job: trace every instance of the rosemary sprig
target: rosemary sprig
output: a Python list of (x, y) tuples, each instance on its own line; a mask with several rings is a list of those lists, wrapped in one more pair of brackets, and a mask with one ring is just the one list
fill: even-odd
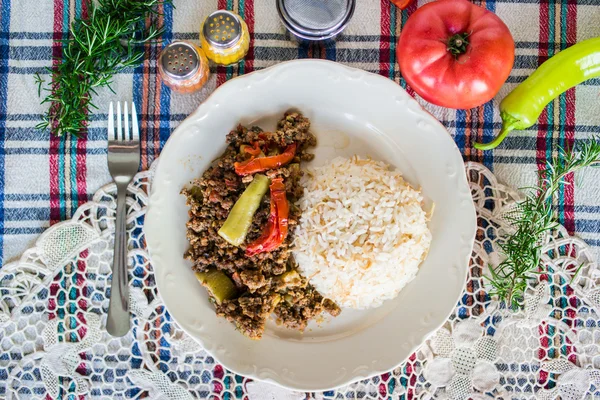
[(162, 34), (163, 28), (156, 25), (159, 5), (172, 2), (169, 0), (89, 0), (89, 18), (75, 20), (71, 26), (70, 37), (64, 41), (63, 54), (59, 65), (54, 68), (47, 68), (52, 78), (52, 83), (45, 88), (45, 82), (39, 74), (36, 77), (40, 98), (45, 91), (46, 95), (41, 104), (51, 103), (43, 121), (37, 125), (38, 129), (50, 129), (52, 133), (61, 136), (66, 134), (79, 135), (87, 123), (88, 116), (92, 108), (97, 108), (90, 99), (99, 87), (110, 86), (114, 74), (128, 67), (134, 66), (140, 62), (144, 55), (143, 49), (138, 45), (154, 40)]
[(556, 157), (540, 172), (539, 181), (539, 186), (530, 188), (524, 200), (518, 203), (514, 212), (505, 218), (514, 225), (515, 231), (499, 244), (502, 252), (506, 258), (496, 267), (490, 266), (490, 276), (487, 277), (493, 288), (489, 294), (497, 296), (511, 307), (518, 308), (523, 306), (524, 296), (528, 281), (541, 273), (541, 242), (545, 234), (556, 228), (558, 224), (553, 204), (554, 197), (564, 183), (564, 178), (569, 174), (582, 168), (600, 164), (600, 138), (595, 138), (582, 145), (575, 151), (571, 151), (560, 148)]

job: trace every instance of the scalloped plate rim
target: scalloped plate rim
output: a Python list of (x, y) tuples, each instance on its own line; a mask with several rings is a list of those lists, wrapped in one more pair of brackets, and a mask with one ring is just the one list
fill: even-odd
[[(292, 68), (296, 65), (307, 64), (322, 65), (342, 70), (349, 74), (356, 74), (361, 80), (366, 79), (375, 81), (379, 84), (394, 85), (398, 91), (398, 95), (403, 96), (412, 107), (411, 111), (419, 113), (431, 123), (436, 125), (445, 132), (456, 154), (460, 159), (461, 171), (465, 171), (461, 155), (456, 144), (446, 129), (439, 121), (423, 108), (400, 86), (389, 79), (379, 75), (331, 61), (314, 59), (303, 59), (283, 62), (270, 67), (231, 79), (220, 86), (193, 112), (173, 131), (162, 151), (161, 155), (167, 152), (173, 144), (173, 139), (184, 135), (187, 128), (193, 125), (193, 120), (209, 110), (211, 103), (218, 94), (221, 88), (228, 88), (246, 81), (251, 81), (262, 76)], [(402, 364), (421, 346), (426, 339), (444, 324), (453, 311), (461, 295), (468, 272), (468, 266), (471, 253), (460, 255), (463, 262), (462, 285), (453, 304), (448, 307), (444, 320), (429, 326), (426, 333), (420, 334), (418, 339), (410, 345), (406, 355), (392, 365), (379, 367), (375, 366), (359, 366), (353, 370), (368, 369), (368, 373), (345, 377), (334, 385), (325, 385), (321, 383), (313, 385), (302, 386), (281, 382), (279, 374), (269, 372), (270, 368), (265, 368), (263, 377), (259, 377), (261, 369), (255, 365), (252, 371), (223, 363), (216, 351), (207, 350), (207, 347), (216, 348), (204, 342), (203, 338), (185, 324), (179, 323), (180, 327), (200, 344), (218, 362), (228, 369), (235, 373), (249, 378), (274, 384), (287, 389), (299, 391), (323, 391), (335, 389), (356, 381), (370, 378), (389, 372)], [(157, 202), (152, 200), (160, 195), (155, 192), (157, 178), (161, 177), (161, 161), (165, 158), (159, 157), (154, 178), (152, 185), (146, 221), (152, 221), (157, 210), (151, 206)], [(473, 244), (476, 233), (476, 214), (474, 204), (470, 201), (471, 224), (464, 224), (471, 226), (470, 231), (462, 239), (469, 243)], [(162, 270), (156, 263), (154, 266), (159, 294), (165, 299), (161, 292), (166, 289)], [(151, 256), (160, 245), (154, 246), (153, 234), (145, 229), (148, 249)], [(459, 173), (459, 183), (464, 185), (468, 190), (468, 183), (465, 173)], [(176, 313), (170, 312), (176, 322)], [(351, 81), (357, 78), (347, 76)], [(164, 305), (170, 310), (166, 300)]]

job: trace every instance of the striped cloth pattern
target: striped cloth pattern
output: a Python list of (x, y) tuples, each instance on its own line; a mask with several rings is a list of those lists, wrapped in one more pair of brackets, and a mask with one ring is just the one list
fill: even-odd
[[(396, 41), (406, 19), (427, 0), (419, 0), (403, 11), (397, 9), (387, 0), (358, 0), (355, 14), (345, 33), (334, 46), (300, 46), (290, 38), (278, 19), (273, 1), (245, 0), (208, 0), (196, 1), (174, 0), (175, 7), (164, 6), (162, 19), (166, 28), (164, 42), (177, 39), (198, 40), (199, 24), (208, 13), (218, 8), (235, 10), (247, 21), (252, 37), (249, 55), (238, 66), (213, 68), (211, 80), (201, 92), (193, 95), (179, 95), (162, 86), (156, 72), (156, 58), (163, 44), (145, 45), (145, 63), (117, 75), (113, 87), (117, 95), (103, 89), (94, 100), (100, 109), (90, 117), (91, 121), (86, 137), (82, 139), (52, 137), (49, 132), (34, 129), (47, 107), (40, 104), (33, 75), (44, 71), (62, 51), (59, 40), (66, 37), (71, 19), (88, 14), (88, 0), (0, 0), (0, 265), (10, 261), (31, 245), (42, 231), (50, 225), (67, 218), (102, 185), (110, 181), (106, 161), (106, 108), (110, 100), (134, 100), (141, 114), (142, 168), (147, 168), (158, 155), (173, 129), (219, 85), (231, 78), (287, 60), (302, 58), (326, 58), (383, 75), (399, 83), (414, 95), (401, 78), (396, 61)], [(511, 76), (494, 101), (472, 110), (450, 110), (433, 106), (416, 97), (422, 105), (442, 122), (453, 136), (465, 159), (481, 162), (494, 171), (500, 180), (514, 187), (523, 187), (536, 182), (536, 172), (562, 146), (571, 146), (577, 141), (600, 133), (600, 113), (598, 107), (600, 80), (592, 80), (569, 91), (551, 104), (531, 129), (513, 134), (497, 150), (483, 153), (472, 148), (474, 140), (490, 140), (501, 128), (497, 102), (548, 57), (579, 41), (600, 35), (600, 0), (473, 0), (478, 4), (498, 14), (512, 30), (516, 44), (516, 60)], [(561, 221), (570, 232), (580, 236), (600, 251), (600, 170), (589, 170), (566, 179), (572, 184), (561, 190), (557, 203)]]

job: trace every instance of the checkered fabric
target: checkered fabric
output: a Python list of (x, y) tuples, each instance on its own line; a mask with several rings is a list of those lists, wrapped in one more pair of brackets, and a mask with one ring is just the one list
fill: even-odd
[[(156, 58), (163, 44), (147, 45), (144, 64), (117, 75), (113, 87), (117, 95), (103, 89), (94, 100), (100, 109), (91, 116), (91, 124), (84, 139), (57, 138), (35, 128), (47, 106), (40, 104), (33, 74), (43, 71), (61, 51), (59, 40), (66, 37), (71, 19), (88, 13), (87, 0), (0, 0), (0, 264), (10, 261), (31, 245), (42, 231), (50, 225), (67, 218), (102, 185), (110, 181), (106, 159), (107, 150), (106, 115), (107, 103), (112, 100), (135, 100), (141, 114), (142, 166), (146, 169), (158, 155), (173, 129), (204, 100), (213, 89), (230, 78), (288, 60), (303, 58), (326, 58), (386, 76), (406, 87), (400, 75), (395, 56), (397, 38), (406, 20), (424, 1), (420, 0), (402, 12), (385, 0), (358, 0), (355, 14), (345, 33), (334, 46), (300, 46), (290, 38), (278, 18), (273, 0), (174, 0), (175, 7), (164, 6), (165, 42), (177, 39), (197, 41), (200, 23), (208, 13), (218, 8), (227, 8), (237, 12), (247, 21), (252, 37), (250, 50), (245, 60), (237, 66), (215, 68), (207, 86), (196, 95), (179, 95), (162, 86), (156, 72)], [(419, 99), (420, 103), (443, 123), (454, 137), (465, 159), (481, 162), (493, 170), (500, 180), (514, 187), (522, 187), (536, 182), (536, 173), (560, 146), (569, 146), (600, 132), (599, 92), (600, 80), (591, 80), (569, 91), (551, 104), (531, 129), (513, 134), (496, 150), (483, 153), (472, 148), (474, 140), (490, 140), (501, 128), (497, 102), (550, 56), (579, 41), (600, 35), (600, 0), (473, 0), (501, 17), (508, 24), (516, 43), (516, 57), (513, 72), (495, 100), (475, 109), (456, 111), (433, 106)], [(570, 185), (561, 190), (557, 203), (561, 222), (570, 230), (600, 250), (600, 170), (588, 170), (574, 177), (567, 177)]]

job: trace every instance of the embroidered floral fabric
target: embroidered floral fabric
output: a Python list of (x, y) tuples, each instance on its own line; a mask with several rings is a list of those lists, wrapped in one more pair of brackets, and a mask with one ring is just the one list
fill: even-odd
[(110, 282), (115, 201), (115, 187), (111, 184), (99, 190), (91, 201), (80, 207), (73, 219), (50, 227), (19, 261), (0, 268), (0, 397), (11, 399), (101, 398), (130, 399), (192, 399), (197, 398), (282, 399), (411, 398), (468, 399), (500, 398), (509, 399), (579, 399), (600, 394), (600, 331), (598, 327), (600, 302), (600, 272), (589, 248), (582, 240), (570, 236), (560, 227), (543, 241), (543, 261), (548, 270), (528, 287), (525, 308), (517, 312), (506, 309), (487, 295), (484, 278), (488, 264), (500, 261), (497, 242), (512, 229), (503, 218), (520, 198), (517, 192), (497, 182), (493, 174), (480, 164), (467, 163), (466, 168), (478, 214), (479, 227), (464, 293), (452, 315), (443, 327), (429, 338), (404, 364), (388, 373), (332, 391), (317, 393), (298, 393), (250, 380), (227, 371), (177, 326), (162, 303), (156, 289), (152, 267), (145, 245), (143, 226), (153, 171), (140, 172), (129, 189), (128, 207), (129, 259), (131, 267), (131, 292), (132, 332), (123, 338), (113, 338), (104, 330)]

